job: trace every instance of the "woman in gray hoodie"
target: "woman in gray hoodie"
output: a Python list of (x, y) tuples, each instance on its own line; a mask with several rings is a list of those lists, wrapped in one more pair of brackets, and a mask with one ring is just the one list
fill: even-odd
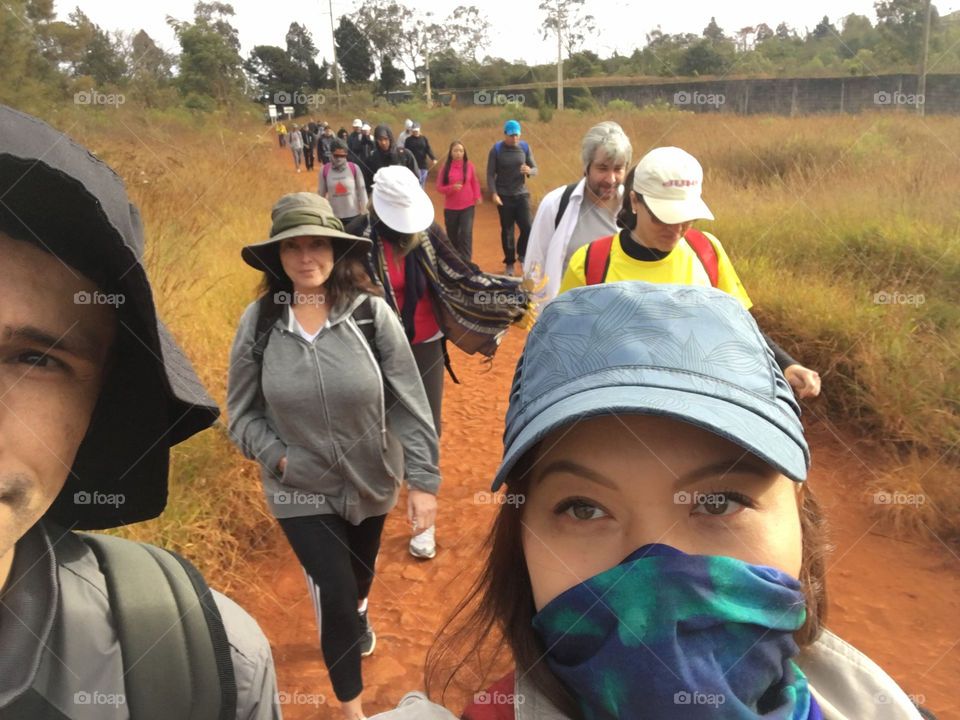
[(408, 520), (423, 528), (433, 524), (436, 512), (436, 493), (440, 483), (437, 436), (420, 376), (401, 324), (364, 271), (360, 260), (369, 249), (371, 241), (344, 233), (327, 200), (312, 193), (295, 193), (282, 197), (273, 208), (270, 239), (243, 248), (242, 257), (251, 266), (264, 272), (262, 296), (245, 309), (232, 347), (227, 399), (230, 435), (246, 457), (259, 461), (265, 498), (306, 572), (319, 589), (322, 619), (321, 646), (335, 692), (348, 720), (363, 718), (361, 656), (372, 653), (376, 638), (367, 620), (366, 599), (371, 585), (385, 516), (396, 504), (402, 479), (408, 480)]

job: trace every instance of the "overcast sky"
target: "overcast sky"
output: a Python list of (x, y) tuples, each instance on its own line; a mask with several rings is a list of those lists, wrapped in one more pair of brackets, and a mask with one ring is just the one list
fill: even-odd
[[(713, 15), (728, 36), (743, 27), (765, 22), (773, 28), (783, 20), (801, 32), (814, 27), (825, 14), (836, 24), (843, 17), (851, 13), (861, 14), (876, 22), (873, 0), (808, 0), (802, 3), (773, 3), (750, 0), (733, 3), (722, 3), (693, 0), (682, 2), (650, 3), (586, 0), (586, 10), (596, 18), (599, 32), (584, 45), (602, 57), (610, 56), (614, 50), (626, 56), (646, 44), (645, 35), (658, 25), (668, 34), (690, 32), (700, 34)], [(541, 39), (542, 14), (534, 1), (469, 3), (458, 0), (407, 0), (406, 4), (423, 12), (431, 11), (441, 20), (458, 4), (473, 4), (486, 13), (491, 26), (491, 42), (485, 53), (512, 61), (522, 59), (531, 65), (555, 61), (557, 43)], [(255, 45), (285, 46), (285, 34), (291, 22), (300, 22), (310, 30), (319, 49), (318, 64), (324, 56), (332, 60), (329, 0), (297, 0), (293, 2), (268, 2), (249, 0), (236, 0), (232, 4), (236, 12), (233, 24), (238, 30), (244, 58)], [(63, 20), (76, 5), (105, 30), (137, 31), (142, 28), (166, 50), (179, 52), (179, 47), (165, 20), (167, 14), (181, 20), (192, 20), (194, 0), (165, 0), (161, 3), (108, 0), (56, 0), (55, 9)], [(351, 15), (359, 3), (354, 0), (332, 0), (335, 23), (344, 14)], [(947, 0), (935, 3), (941, 16), (960, 8), (960, 0)]]

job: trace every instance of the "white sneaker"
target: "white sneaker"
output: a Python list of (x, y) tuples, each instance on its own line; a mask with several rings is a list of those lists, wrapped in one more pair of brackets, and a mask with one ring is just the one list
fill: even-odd
[(510, 277), (514, 276), (514, 263), (505, 264), (505, 270), (504, 275)]
[(435, 531), (435, 526), (432, 526), (411, 538), (409, 545), (409, 551), (411, 555), (418, 558), (430, 559), (436, 556)]

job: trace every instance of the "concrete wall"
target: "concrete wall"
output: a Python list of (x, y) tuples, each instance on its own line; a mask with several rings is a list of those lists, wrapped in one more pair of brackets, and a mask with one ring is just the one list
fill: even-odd
[[(659, 101), (690, 111), (710, 113), (801, 115), (824, 113), (856, 113), (866, 110), (914, 112), (918, 100), (916, 75), (888, 75), (876, 77), (753, 79), (669, 82), (657, 84), (601, 86), (589, 88), (593, 98), (602, 105), (616, 99), (629, 101), (640, 107)], [(960, 114), (960, 74), (928, 75), (925, 97), (921, 99), (926, 114)], [(521, 99), (522, 105), (535, 106), (534, 88), (512, 87), (504, 90), (482, 89), (460, 90), (456, 92), (456, 104), (502, 104), (510, 99)], [(565, 88), (564, 96), (567, 107), (582, 90), (578, 88)], [(555, 105), (556, 88), (546, 88), (546, 101)]]

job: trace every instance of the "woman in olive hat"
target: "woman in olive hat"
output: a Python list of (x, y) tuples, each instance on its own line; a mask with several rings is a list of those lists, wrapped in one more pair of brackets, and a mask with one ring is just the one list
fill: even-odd
[(405, 478), (408, 484), (408, 520), (424, 528), (434, 522), (440, 475), (437, 467), (438, 443), (422, 382), (401, 324), (362, 268), (371, 241), (347, 234), (325, 198), (304, 192), (284, 195), (273, 208), (270, 238), (242, 249), (243, 261), (262, 272), (261, 297), (245, 309), (232, 349), (227, 402), (231, 436), (245, 455), (259, 462), (265, 498), (305, 570), (318, 588), (322, 620), (321, 646), (335, 692), (348, 719), (363, 718), (361, 657), (372, 653), (376, 640), (367, 618), (367, 602), (385, 516), (397, 503), (399, 486)]

